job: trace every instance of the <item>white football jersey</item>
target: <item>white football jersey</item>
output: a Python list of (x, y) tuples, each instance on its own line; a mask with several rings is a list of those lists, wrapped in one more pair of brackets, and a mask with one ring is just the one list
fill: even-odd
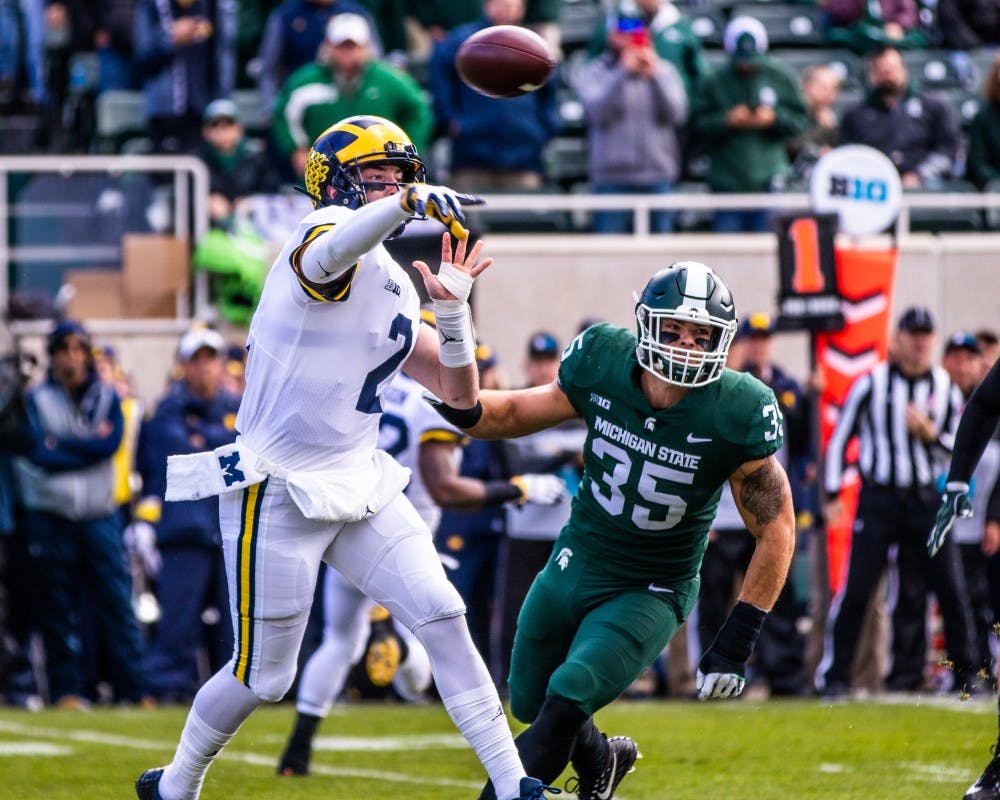
[[(441, 510), (431, 497), (421, 476), (418, 461), (420, 445), (428, 441), (459, 442), (465, 438), (461, 432), (447, 422), (422, 398), (423, 388), (419, 383), (403, 373), (399, 373), (385, 390), (382, 397), (383, 412), (379, 428), (378, 447), (391, 455), (403, 466), (411, 470), (410, 481), (405, 491), (406, 495), (433, 533), (440, 522)], [(461, 451), (456, 448), (455, 455), (457, 469)]]
[(247, 346), (246, 387), (235, 425), (248, 447), (271, 462), (290, 470), (314, 470), (369, 465), (377, 442), (382, 393), (412, 351), (419, 326), (419, 298), (410, 278), (380, 244), (361, 257), (358, 263), (330, 285), (317, 286), (300, 275), (301, 256), (310, 241), (353, 212), (341, 207), (324, 207), (306, 215), (272, 266), (251, 323)]

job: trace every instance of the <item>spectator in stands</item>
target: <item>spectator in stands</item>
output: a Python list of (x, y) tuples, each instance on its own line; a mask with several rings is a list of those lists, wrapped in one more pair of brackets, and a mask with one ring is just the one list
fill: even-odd
[(873, 48), (890, 46), (900, 49), (918, 49), (927, 45), (927, 37), (920, 25), (919, 9), (916, 0), (818, 0), (817, 5), (826, 12), (829, 21), (828, 36), (830, 43), (846, 47), (860, 54), (869, 53)]
[(956, 116), (947, 105), (929, 93), (917, 89), (910, 84), (909, 74), (898, 50), (892, 47), (884, 47), (872, 55), (868, 70), (869, 92), (866, 98), (846, 111), (841, 122), (841, 139), (844, 144), (864, 144), (879, 150), (891, 159), (900, 173), (904, 189), (932, 189), (951, 177), (959, 144), (959, 134)]
[(44, 0), (0, 0), (0, 109), (7, 109), (18, 104), (20, 90), (27, 88), (33, 105), (40, 106), (46, 102), (48, 95), (45, 83), (44, 56)]
[(1000, 6), (993, 0), (936, 0), (936, 25), (940, 38), (939, 45), (950, 50), (971, 50), (1000, 43)]
[(415, 58), (428, 58), (434, 47), (445, 39), (452, 30), (458, 26), (473, 22), (481, 17), (483, 9), (483, 0), (407, 0), (409, 13), (414, 23), (410, 31), (414, 41), (410, 50)]
[(136, 90), (139, 86), (133, 60), (133, 21), (138, 0), (104, 0), (95, 6), (96, 18), (96, 29), (94, 35), (94, 46), (97, 53), (99, 69), (97, 89), (98, 93), (107, 90)]
[[(786, 147), (788, 140), (804, 131), (808, 123), (807, 109), (795, 78), (767, 57), (768, 39), (763, 25), (753, 17), (739, 16), (730, 21), (724, 33), (724, 45), (730, 59), (701, 81), (694, 97), (689, 115), (692, 135), (702, 138), (711, 160), (707, 180), (712, 192), (766, 192), (783, 190), (790, 168)], [(715, 230), (721, 232), (768, 230), (768, 213), (764, 210), (738, 210), (716, 211)]]
[(815, 162), (827, 152), (839, 144), (840, 137), (839, 122), (833, 107), (840, 91), (841, 79), (834, 69), (826, 64), (814, 64), (803, 70), (801, 79), (802, 93), (809, 113), (809, 126), (801, 135), (789, 141), (789, 156), (793, 166), (793, 173), (797, 179), (807, 179)]
[(401, 69), (406, 69), (409, 62), (408, 38), (405, 19), (407, 0), (358, 0), (374, 23), (375, 28), (374, 32), (375, 38), (381, 42), (384, 57), (392, 64)]
[(235, 203), (241, 198), (254, 194), (276, 193), (280, 188), (280, 181), (260, 141), (247, 137), (237, 104), (230, 99), (220, 98), (211, 102), (204, 112), (202, 129), (203, 141), (197, 155), (208, 165), (210, 173), (209, 217), (212, 225), (224, 227), (230, 222)]
[(318, 50), (323, 42), (329, 21), (334, 16), (341, 13), (366, 14), (364, 6), (354, 0), (286, 0), (268, 16), (258, 55), (258, 85), (262, 107), (270, 114), (281, 88), (292, 73), (316, 60)]
[(622, 18), (633, 19), (641, 23), (648, 32), (653, 47), (659, 57), (673, 64), (682, 78), (686, 94), (689, 99), (701, 78), (709, 71), (704, 58), (701, 41), (692, 29), (690, 21), (671, 0), (636, 0), (629, 2), (622, 0), (615, 11), (602, 20), (596, 28), (588, 49), (592, 56), (597, 56), (605, 49), (609, 32), (617, 29)]
[(454, 57), (461, 43), (472, 34), (488, 26), (505, 24), (520, 25), (524, 18), (525, 0), (485, 0), (483, 16), (479, 20), (456, 28), (434, 48), (429, 67), (429, 81), (437, 124), (450, 141), (450, 185), (462, 191), (497, 190), (533, 191), (543, 186), (543, 153), (546, 143), (558, 130), (560, 125), (556, 107), (554, 81), (550, 80), (538, 90), (515, 98), (495, 99), (480, 94), (462, 83), (454, 64)]
[[(660, 57), (652, 45), (649, 32), (639, 20), (622, 17), (608, 34), (606, 51), (583, 66), (575, 75), (575, 88), (586, 110), (589, 170), (593, 191), (598, 194), (632, 193), (655, 194), (670, 193), (681, 174), (682, 160), (677, 131), (687, 120), (687, 101), (682, 79), (672, 63)], [(601, 233), (626, 233), (630, 228), (631, 211), (596, 211), (592, 230)], [(674, 211), (652, 211), (650, 230), (658, 234), (673, 231)]]
[(201, 139), (202, 116), (211, 99), (229, 96), (235, 86), (235, 44), (237, 5), (230, 0), (138, 0), (134, 25), (135, 63), (141, 74), (146, 113), (154, 151), (172, 153), (196, 151)]
[(985, 79), (983, 88), (984, 102), (970, 124), (965, 177), (981, 189), (1000, 177), (1000, 53), (992, 63)]
[(339, 119), (361, 114), (374, 114), (395, 120), (407, 131), (419, 151), (426, 151), (432, 124), (432, 112), (423, 90), (410, 76), (376, 57), (370, 24), (366, 17), (356, 14), (337, 14), (329, 20), (324, 41), (318, 52), (316, 61), (301, 68), (291, 75), (283, 87), (275, 105), (272, 123), (275, 141), (283, 157), (289, 160), (296, 176), (302, 175), (311, 143), (328, 127)]
[(28, 392), (28, 413), (37, 441), (27, 456), (16, 459), (15, 468), (32, 573), (34, 621), (43, 638), (50, 701), (64, 708), (85, 708), (80, 592), (87, 591), (91, 599), (95, 626), (108, 654), (120, 701), (140, 702), (147, 695), (141, 639), (130, 596), (130, 576), (126, 570), (121, 527), (114, 501), (112, 456), (121, 442), (123, 427), (122, 410), (114, 388), (97, 379), (89, 336), (80, 323), (69, 320), (59, 322), (48, 336), (47, 347), (50, 363), (46, 380)]
[(233, 638), (216, 495), (195, 501), (163, 503), (168, 456), (215, 449), (236, 440), (235, 417), (240, 398), (221, 389), (226, 341), (216, 330), (196, 326), (182, 337), (177, 352), (182, 374), (158, 404), (153, 416), (142, 426), (138, 461), (143, 480), (143, 498), (137, 507), (132, 539), (143, 542), (147, 563), (155, 573), (157, 594), (162, 613), (152, 640), (147, 665), (152, 694), (162, 701), (189, 702), (205, 677), (199, 670), (199, 654), (204, 647), (210, 675), (232, 656)]
[(559, 24), (559, 17), (562, 4), (562, 0), (525, 0), (525, 12), (523, 24), (540, 35), (548, 44), (552, 52), (559, 60), (562, 56), (561, 47), (562, 39)]

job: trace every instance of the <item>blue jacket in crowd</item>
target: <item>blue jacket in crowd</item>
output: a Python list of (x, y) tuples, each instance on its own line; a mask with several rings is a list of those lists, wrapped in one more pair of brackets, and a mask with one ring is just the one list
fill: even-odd
[[(143, 89), (147, 117), (170, 117), (188, 115), (200, 115), (213, 99), (228, 96), (236, 85), (236, 41), (238, 6), (235, 0), (190, 0), (184, 3), (173, 0), (139, 0), (136, 5), (133, 38), (135, 64), (143, 76)], [(180, 16), (205, 17), (211, 26), (211, 34), (206, 40), (176, 49), (171, 39), (172, 22)]]
[(455, 55), (462, 42), (472, 34), (488, 26), (488, 21), (484, 18), (455, 28), (450, 35), (434, 48), (429, 66), (429, 84), (432, 92), (437, 123), (452, 140), (451, 169), (476, 168), (543, 171), (542, 154), (545, 144), (559, 131), (560, 123), (555, 100), (554, 77), (536, 91), (514, 98), (495, 99), (487, 97), (468, 87), (460, 78), (454, 64)]
[[(62, 384), (50, 377), (27, 393), (27, 410), (30, 424), (36, 436), (35, 446), (26, 456), (15, 461), (20, 500), (27, 509), (47, 512), (71, 520), (89, 520), (108, 516), (114, 512), (112, 457), (122, 439), (124, 423), (120, 402), (113, 388), (99, 380), (91, 369), (89, 382), (71, 395)], [(111, 422), (110, 432), (97, 432), (104, 422)]]
[(221, 546), (217, 496), (194, 501), (162, 503), (166, 487), (167, 456), (211, 450), (236, 440), (234, 424), (240, 398), (221, 389), (214, 398), (206, 400), (191, 393), (183, 381), (175, 381), (159, 403), (153, 416), (143, 424), (140, 435), (138, 465), (143, 481), (143, 498), (157, 497), (162, 505), (157, 531), (159, 545), (180, 544), (200, 544), (208, 546)]

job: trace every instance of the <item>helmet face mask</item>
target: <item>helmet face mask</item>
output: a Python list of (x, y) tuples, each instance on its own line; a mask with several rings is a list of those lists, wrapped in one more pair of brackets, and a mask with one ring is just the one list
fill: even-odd
[(386, 182), (363, 183), (361, 173), (364, 168), (379, 166), (397, 166), (402, 172), (399, 183), (425, 182), (425, 167), (413, 143), (402, 129), (387, 119), (371, 115), (363, 115), (344, 119), (329, 128), (317, 138), (309, 152), (304, 177), (306, 192), (316, 208), (331, 205), (339, 205), (355, 209), (367, 203), (367, 189), (385, 188)]
[[(721, 377), (737, 327), (736, 308), (730, 292), (721, 279), (708, 267), (698, 262), (682, 261), (656, 273), (647, 284), (641, 296), (636, 297), (636, 314), (638, 329), (637, 359), (642, 367), (659, 379), (669, 384), (692, 388), (706, 385)], [(674, 346), (677, 336), (670, 321), (695, 324), (709, 330), (708, 339), (699, 342), (700, 349)]]

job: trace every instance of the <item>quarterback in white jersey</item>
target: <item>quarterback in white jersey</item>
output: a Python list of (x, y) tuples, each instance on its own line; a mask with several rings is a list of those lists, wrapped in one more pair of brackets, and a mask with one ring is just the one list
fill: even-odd
[[(445, 576), (427, 526), (402, 492), (409, 472), (376, 447), (383, 390), (401, 369), (450, 406), (478, 413), (478, 384), (468, 299), (473, 281), (492, 261), (480, 258), (481, 241), (467, 252), (460, 198), (449, 189), (423, 183), (424, 166), (407, 135), (391, 121), (359, 115), (330, 126), (312, 145), (305, 171), (305, 188), (316, 205), (273, 264), (250, 327), (245, 392), (236, 423), (240, 436), (235, 445), (168, 464), (168, 498), (185, 499), (217, 492), (236, 642), (233, 660), (198, 690), (171, 764), (145, 771), (135, 783), (139, 800), (192, 800), (198, 797), (208, 766), (257, 706), (280, 700), (291, 686), (321, 562), (325, 562), (410, 629), (425, 648), (443, 704), (480, 759), (502, 800), (541, 800), (546, 786), (525, 774), (492, 680), (468, 633), (461, 598)], [(442, 238), (442, 263), (436, 275), (424, 262), (414, 262), (434, 307), (438, 331), (420, 323), (417, 290), (381, 244), (415, 215), (438, 220), (459, 240), (453, 254), (449, 233)]]

